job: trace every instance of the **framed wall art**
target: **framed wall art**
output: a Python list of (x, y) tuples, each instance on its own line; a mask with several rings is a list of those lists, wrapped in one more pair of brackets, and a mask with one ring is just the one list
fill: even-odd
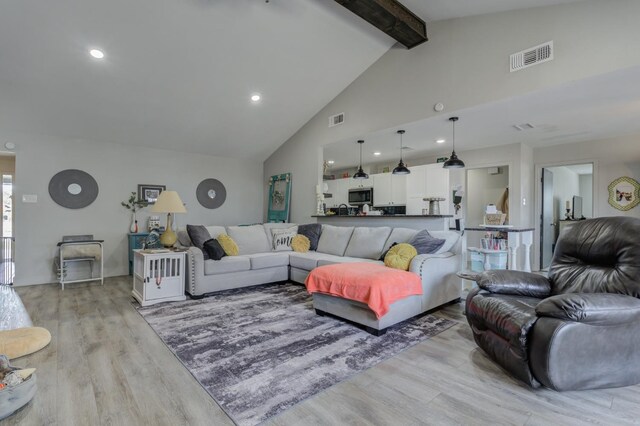
[(155, 203), (158, 197), (162, 191), (166, 190), (166, 185), (160, 185), (138, 184), (138, 199), (145, 201), (149, 206)]
[(610, 205), (619, 210), (623, 211), (627, 211), (637, 206), (640, 202), (640, 184), (635, 179), (628, 177), (619, 177), (609, 184), (608, 188), (609, 192), (609, 197), (608, 201)]

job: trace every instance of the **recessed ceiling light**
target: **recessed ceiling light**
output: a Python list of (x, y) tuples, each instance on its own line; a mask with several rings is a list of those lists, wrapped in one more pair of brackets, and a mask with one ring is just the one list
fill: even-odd
[(331, 165), (335, 163), (335, 161), (333, 160), (328, 160), (327, 163)]
[(376, 156), (380, 156), (381, 154), (381, 152), (374, 152), (373, 155)]
[(96, 59), (103, 59), (105, 55), (104, 56), (104, 52), (98, 49), (91, 49), (89, 52), (92, 57)]
[(441, 144), (446, 142), (446, 140), (444, 139), (439, 139), (435, 141), (437, 142), (435, 143)]
[(253, 94), (251, 97), (251, 101), (253, 102), (257, 102), (260, 101), (261, 97), (259, 94)]

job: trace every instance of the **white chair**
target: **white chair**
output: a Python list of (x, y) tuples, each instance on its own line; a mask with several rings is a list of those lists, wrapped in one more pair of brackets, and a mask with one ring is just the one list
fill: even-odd
[[(58, 248), (58, 255), (54, 261), (57, 269), (58, 280), (64, 290), (65, 284), (99, 280), (103, 286), (104, 282), (103, 240), (95, 240), (92, 235), (72, 235), (70, 236), (63, 236), (62, 241), (57, 244)], [(89, 278), (77, 279), (71, 280), (67, 279), (69, 265), (78, 262), (89, 262), (90, 272)], [(98, 277), (94, 277), (94, 263), (100, 261), (100, 273)]]

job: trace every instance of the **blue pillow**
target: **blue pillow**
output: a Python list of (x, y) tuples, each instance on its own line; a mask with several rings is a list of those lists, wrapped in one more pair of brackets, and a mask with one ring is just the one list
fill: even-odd
[(429, 234), (428, 230), (422, 230), (415, 235), (408, 243), (409, 244), (416, 248), (418, 254), (432, 254), (438, 251), (444, 244), (446, 240), (442, 239), (435, 238)]

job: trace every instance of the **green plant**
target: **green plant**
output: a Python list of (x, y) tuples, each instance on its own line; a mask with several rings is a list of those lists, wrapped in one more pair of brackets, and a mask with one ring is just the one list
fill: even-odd
[(131, 194), (127, 201), (121, 201), (121, 205), (127, 209), (132, 211), (134, 213), (139, 210), (147, 206), (147, 202), (143, 200), (138, 199), (137, 196), (136, 192), (131, 192)]

